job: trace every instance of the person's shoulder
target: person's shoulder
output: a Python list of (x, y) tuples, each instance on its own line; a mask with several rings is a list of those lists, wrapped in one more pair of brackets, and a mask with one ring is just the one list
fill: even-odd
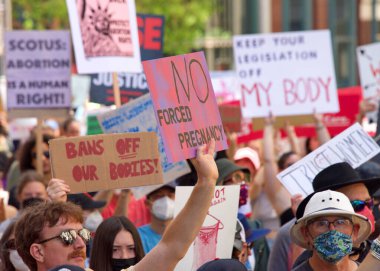
[(132, 266), (126, 269), (122, 269), (121, 271), (134, 271), (135, 270), (134, 266)]

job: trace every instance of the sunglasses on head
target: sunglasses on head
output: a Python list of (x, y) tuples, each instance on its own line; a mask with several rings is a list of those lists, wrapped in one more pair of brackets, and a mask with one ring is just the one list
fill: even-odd
[[(49, 159), (50, 158), (50, 154), (49, 151), (44, 151), (43, 154), (45, 157), (45, 158)], [(32, 158), (35, 159), (37, 159), (37, 153), (35, 152), (32, 153)]]
[(90, 241), (91, 237), (91, 235), (90, 231), (84, 228), (79, 230), (70, 229), (62, 231), (59, 235), (40, 241), (38, 244), (42, 244), (54, 239), (60, 239), (65, 246), (68, 246), (74, 244), (74, 243), (78, 237), (78, 236), (82, 238), (86, 245)]
[(359, 200), (355, 200), (351, 201), (351, 203), (355, 212), (359, 212), (363, 210), (365, 207), (366, 206), (370, 209), (372, 209), (374, 205), (374, 203), (373, 199), (370, 199), (365, 201)]

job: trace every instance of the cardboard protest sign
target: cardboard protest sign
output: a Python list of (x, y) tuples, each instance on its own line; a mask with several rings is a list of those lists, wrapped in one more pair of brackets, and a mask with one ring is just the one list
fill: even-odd
[(241, 123), (242, 119), (240, 103), (238, 104), (240, 105), (221, 104), (218, 106), (219, 108), (220, 115), (225, 129), (228, 129), (228, 132), (240, 132), (241, 130)]
[(5, 60), (7, 83), (7, 106), (8, 110), (28, 110), (27, 118), (35, 116), (33, 109), (69, 109), (71, 105), (70, 70), (71, 66), (70, 55), (70, 37), (68, 31), (13, 31), (5, 33)]
[[(143, 60), (147, 60), (159, 58), (163, 56), (164, 17), (160, 16), (143, 14), (137, 14), (137, 21), (140, 45), (141, 59)], [(121, 103), (123, 104), (144, 94), (148, 93), (148, 87), (145, 75), (143, 72), (139, 73), (130, 73), (122, 72), (118, 74), (118, 79), (120, 90)], [(90, 101), (106, 105), (110, 105), (114, 104), (114, 98), (112, 74), (110, 73), (102, 73), (98, 74), (92, 74), (91, 78)]]
[[(185, 256), (177, 265), (174, 270), (177, 271), (195, 271), (203, 264), (217, 258), (231, 258), (232, 251), (236, 228), (239, 196), (241, 186), (235, 185), (229, 186), (216, 186), (214, 196), (212, 202), (205, 220), (200, 231)], [(175, 199), (175, 216), (179, 213), (185, 205), (188, 200), (194, 187), (178, 187), (177, 185)]]
[(70, 187), (72, 193), (95, 191), (110, 189), (124, 188), (136, 186), (158, 184), (162, 183), (162, 171), (159, 159), (158, 142), (156, 134), (152, 132), (140, 132), (142, 133), (124, 134), (114, 134), (64, 138), (60, 138), (49, 141), (49, 149), (51, 160), (53, 177), (65, 180)]
[(193, 53), (143, 62), (144, 69), (148, 82), (149, 88), (153, 102), (157, 122), (164, 141), (165, 150), (168, 157), (169, 162), (175, 162), (195, 157), (197, 148), (213, 139), (216, 141), (216, 151), (222, 150), (227, 148), (227, 143), (215, 98), (205, 58), (203, 52)]
[[(153, 103), (149, 93), (120, 107), (115, 110), (102, 114), (98, 115), (98, 119), (104, 133), (115, 133), (138, 132), (145, 132), (149, 131), (157, 133), (158, 139), (158, 143), (164, 179), (165, 184), (166, 183), (170, 182), (181, 176), (190, 172), (190, 168), (185, 161), (174, 163), (170, 163), (167, 158), (164, 148), (164, 143), (162, 138), (160, 135), (158, 126), (154, 114)], [(138, 198), (153, 191), (156, 187), (145, 186), (147, 187), (135, 188), (139, 191), (134, 191), (134, 195)]]
[(331, 38), (329, 30), (319, 30), (318, 31), (290, 32), (234, 36), (234, 54), (237, 73), (240, 83), (240, 87), (243, 116), (248, 118), (267, 117), (271, 111), (276, 116), (313, 114), (314, 110), (321, 113), (332, 113), (340, 111), (336, 91), (336, 83), (331, 43)]
[[(361, 86), (363, 90), (363, 95), (364, 99), (368, 99), (377, 106), (380, 101), (380, 42), (375, 43), (361, 46), (357, 47), (357, 56), (359, 71)], [(368, 113), (367, 116), (370, 122), (377, 122), (377, 109), (376, 111)]]
[(140, 55), (135, 8), (135, 4), (134, 0), (123, 1), (101, 0), (96, 1), (82, 0), (74, 1), (70, 0), (66, 0), (69, 16), (77, 66), (79, 74), (84, 74), (106, 72), (141, 72)]
[(340, 134), (318, 148), (294, 164), (278, 174), (277, 177), (292, 195), (299, 193), (305, 196), (313, 192), (312, 183), (315, 176), (322, 170), (330, 165), (341, 162), (348, 162), (352, 167), (356, 168), (373, 157), (380, 152), (380, 148), (377, 144), (362, 128), (357, 122)]

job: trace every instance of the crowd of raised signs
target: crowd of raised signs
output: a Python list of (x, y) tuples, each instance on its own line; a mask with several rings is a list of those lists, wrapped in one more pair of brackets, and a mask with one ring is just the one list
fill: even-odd
[[(0, 243), (1, 257), (0, 270), (82, 270), (87, 267), (91, 270), (147, 270), (153, 268), (160, 270), (173, 270), (195, 238), (192, 267), (187, 270), (253, 270), (257, 271), (320, 270), (375, 270), (380, 256), (380, 241), (376, 239), (380, 232), (379, 220), (380, 186), (380, 166), (377, 156), (354, 169), (346, 162), (332, 164), (321, 171), (313, 179), (313, 188), (315, 192), (305, 198), (298, 194), (292, 196), (276, 178), (277, 174), (297, 162), (304, 156), (330, 140), (330, 136), (321, 115), (314, 114), (316, 137), (298, 138), (293, 127), (287, 124), (282, 128), (287, 136), (280, 138), (274, 125), (275, 119), (272, 115), (265, 119), (263, 138), (239, 145), (235, 133), (228, 133), (229, 149), (212, 154), (215, 143), (198, 149), (197, 159), (187, 160), (192, 171), (169, 183), (159, 185), (143, 197), (137, 199), (131, 189), (108, 190), (88, 193), (70, 194), (70, 188), (64, 180), (52, 178), (48, 142), (53, 138), (80, 136), (83, 129), (79, 120), (71, 118), (61, 122), (49, 121), (42, 126), (42, 174), (37, 172), (37, 151), (36, 130), (31, 130), (29, 138), (18, 144), (9, 136), (7, 120), (3, 114), (0, 124), (0, 149), (2, 186), (0, 216)], [(214, 218), (207, 208), (226, 201), (224, 187), (238, 186), (238, 212), (231, 239), (233, 243), (228, 259), (216, 259), (215, 248), (225, 245), (217, 241), (218, 230), (224, 227), (220, 221), (213, 226), (200, 228), (207, 214)], [(174, 217), (176, 187), (196, 185), (182, 213)], [(363, 118), (367, 107), (365, 99), (360, 103), (359, 123)], [(210, 192), (205, 192), (207, 185), (207, 178)], [(215, 184), (219, 187), (214, 194)]]

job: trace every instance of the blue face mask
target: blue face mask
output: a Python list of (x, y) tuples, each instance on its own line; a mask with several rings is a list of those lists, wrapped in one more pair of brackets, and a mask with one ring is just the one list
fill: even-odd
[(353, 242), (351, 236), (348, 235), (335, 230), (331, 230), (318, 236), (314, 239), (314, 247), (321, 258), (326, 261), (334, 264), (338, 262), (352, 251)]

